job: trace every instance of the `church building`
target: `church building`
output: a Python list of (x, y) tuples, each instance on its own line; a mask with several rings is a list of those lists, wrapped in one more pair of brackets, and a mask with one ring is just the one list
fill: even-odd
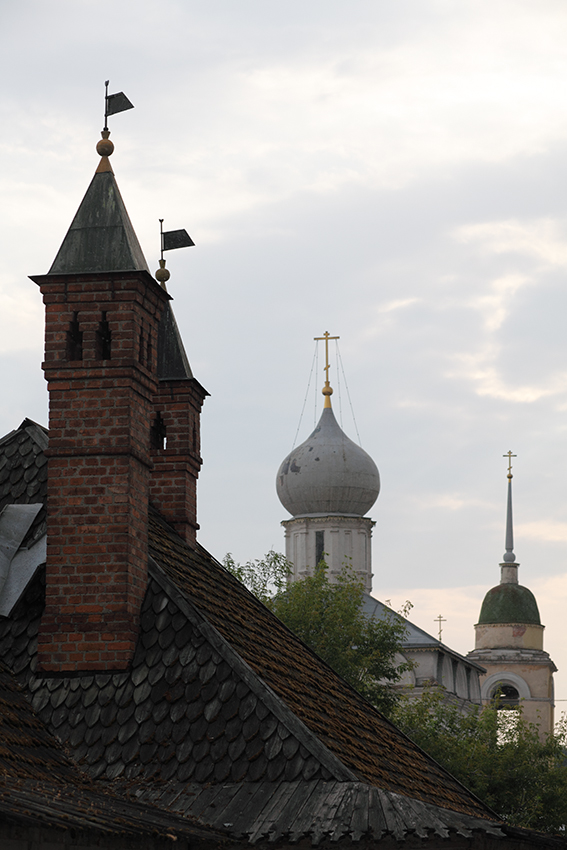
[(497, 699), (503, 707), (521, 706), (526, 720), (539, 726), (542, 735), (554, 729), (554, 693), (553, 674), (557, 669), (543, 646), (544, 627), (541, 623), (537, 602), (532, 592), (518, 582), (519, 564), (514, 553), (513, 532), (511, 452), (509, 454), (505, 555), (500, 565), (501, 575), (500, 583), (488, 591), (483, 601), (478, 622), (475, 626), (475, 649), (467, 656), (487, 669), (481, 679), (482, 699), (484, 705)]
[(371, 540), (374, 521), (365, 515), (375, 503), (380, 491), (380, 476), (374, 460), (345, 434), (334, 416), (331, 400), (333, 390), (329, 381), (328, 340), (333, 339), (327, 331), (324, 336), (326, 351), (326, 380), (323, 388), (324, 404), (322, 415), (313, 433), (284, 459), (277, 474), (276, 487), (279, 500), (292, 517), (281, 522), (285, 529), (286, 555), (293, 568), (291, 580), (299, 580), (313, 573), (314, 568), (324, 557), (331, 582), (347, 567), (363, 584), (363, 612), (370, 618), (384, 619), (393, 615), (403, 620), (406, 630), (400, 664), (407, 660), (413, 661), (413, 669), (403, 674), (397, 687), (418, 698), (426, 687), (439, 686), (445, 688), (449, 699), (456, 702), (465, 709), (472, 704), (480, 704), (480, 677), (486, 671), (475, 659), (464, 657), (386, 606), (370, 594), (372, 589)]

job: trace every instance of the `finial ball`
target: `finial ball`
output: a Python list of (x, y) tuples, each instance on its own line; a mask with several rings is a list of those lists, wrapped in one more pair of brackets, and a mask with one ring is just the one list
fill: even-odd
[(333, 390), (331, 386), (327, 384), (327, 385), (324, 386), (322, 390), (322, 394), (325, 396), (329, 396), (333, 394)]
[(165, 267), (165, 260), (160, 258), (159, 262), (160, 268), (156, 271), (155, 276), (156, 280), (165, 288), (165, 284), (170, 277), (170, 272)]
[(113, 153), (114, 149), (114, 144), (109, 138), (110, 132), (107, 130), (103, 130), (101, 134), (103, 138), (97, 143), (96, 147), (97, 153), (101, 156), (109, 156)]
[(161, 268), (156, 271), (155, 276), (157, 280), (161, 283), (166, 282), (170, 277), (170, 273), (168, 269), (164, 268)]

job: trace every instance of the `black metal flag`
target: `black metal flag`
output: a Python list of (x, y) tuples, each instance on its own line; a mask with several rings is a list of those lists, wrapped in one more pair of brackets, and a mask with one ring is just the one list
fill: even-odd
[(165, 251), (180, 248), (193, 246), (195, 244), (185, 229), (180, 229), (162, 233), (162, 251)]
[(107, 119), (109, 115), (116, 114), (129, 109), (134, 108), (134, 106), (125, 95), (121, 92), (109, 95), (108, 93), (109, 79), (105, 83), (105, 122), (104, 129), (107, 130)]
[(135, 107), (133, 105), (122, 91), (114, 94), (108, 95), (106, 101), (106, 116), (115, 114)]

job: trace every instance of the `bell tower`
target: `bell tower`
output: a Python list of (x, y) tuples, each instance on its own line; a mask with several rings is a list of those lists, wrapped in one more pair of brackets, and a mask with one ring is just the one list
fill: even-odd
[(500, 583), (488, 591), (483, 601), (478, 622), (475, 626), (475, 648), (468, 656), (486, 669), (486, 674), (481, 677), (481, 695), (483, 704), (489, 703), (499, 694), (503, 707), (521, 705), (525, 719), (538, 725), (542, 735), (552, 731), (554, 718), (554, 698), (553, 675), (557, 668), (543, 648), (544, 627), (541, 623), (537, 602), (532, 592), (518, 582), (519, 564), (514, 553), (512, 506), (512, 452), (508, 452), (508, 475), (505, 555), (502, 562)]

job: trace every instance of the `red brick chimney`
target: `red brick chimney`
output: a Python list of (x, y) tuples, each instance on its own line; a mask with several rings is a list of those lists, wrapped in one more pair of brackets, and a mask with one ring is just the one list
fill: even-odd
[(167, 304), (161, 318), (158, 341), (158, 365), (159, 385), (154, 398), (154, 416), (151, 435), (151, 453), (153, 465), (150, 481), (150, 500), (163, 516), (171, 523), (190, 546), (195, 546), (197, 529), (196, 488), (198, 476), (202, 462), (200, 454), (200, 413), (204, 399), (208, 394), (192, 374), (172, 310)]
[(151, 464), (150, 437), (158, 386), (157, 359), (159, 322), (170, 297), (150, 274), (115, 181), (107, 156), (103, 158), (48, 275), (31, 278), (40, 286), (46, 308), (45, 361), (43, 365), (49, 393), (49, 419), (46, 605), (39, 633), (39, 664), (46, 671), (121, 669), (127, 666), (135, 647), (139, 611), (147, 583), (147, 514)]

